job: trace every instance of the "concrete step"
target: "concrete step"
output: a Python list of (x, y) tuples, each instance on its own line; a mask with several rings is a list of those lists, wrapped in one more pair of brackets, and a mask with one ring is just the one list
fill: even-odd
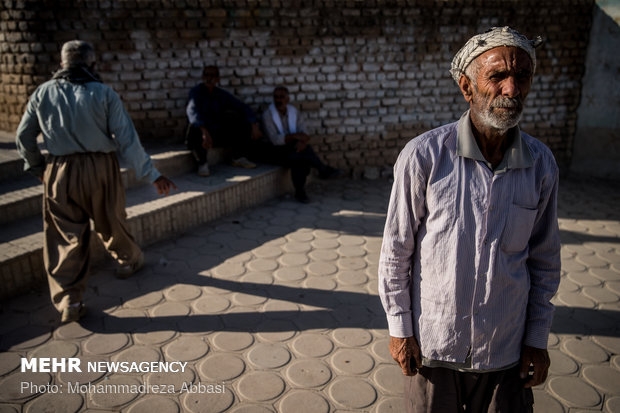
[[(289, 176), (283, 169), (264, 165), (252, 170), (244, 170), (223, 165), (223, 160), (228, 156), (224, 150), (215, 149), (208, 153), (213, 176), (206, 178), (198, 177), (194, 172), (196, 165), (191, 153), (182, 146), (178, 145), (174, 147), (163, 147), (147, 149), (155, 165), (163, 174), (173, 178), (180, 189), (167, 197), (158, 197), (153, 186), (137, 180), (133, 171), (122, 168), (123, 183), (126, 189), (127, 201), (128, 224), (138, 243), (144, 246), (181, 233), (187, 229), (261, 203), (290, 190)], [(17, 295), (41, 284), (45, 279), (42, 256), (43, 239), (41, 210), (43, 189), (39, 181), (23, 171), (23, 163), (11, 143), (2, 141), (0, 151), (0, 254), (0, 299)], [(94, 262), (101, 262), (108, 256), (98, 237), (93, 234), (92, 257)]]
[[(255, 169), (242, 169), (220, 164), (212, 167), (212, 176), (206, 178), (197, 176), (193, 171), (178, 175), (173, 179), (179, 189), (167, 197), (159, 197), (152, 185), (130, 186), (127, 192), (127, 203), (128, 223), (130, 230), (140, 245), (145, 246), (178, 235), (190, 228), (265, 202), (290, 190), (290, 177), (286, 170), (273, 166), (260, 165)], [(43, 237), (41, 215), (18, 219), (12, 218), (0, 230), (0, 299), (8, 298), (29, 290), (45, 281), (42, 256)], [(95, 242), (92, 253), (95, 261), (102, 261), (106, 255), (101, 242)], [(172, 159), (177, 155), (170, 155), (163, 156), (161, 170), (166, 174), (166, 168), (178, 168)], [(167, 175), (174, 176), (171, 170)], [(40, 199), (40, 193), (36, 196)]]
[[(0, 183), (0, 225), (23, 218), (41, 214), (43, 189), (41, 183), (34, 177), (22, 171), (22, 175), (12, 175)], [(173, 177), (192, 171), (197, 167), (190, 151), (179, 148), (169, 148), (151, 154), (154, 165), (162, 174)], [(122, 175), (123, 183), (126, 189), (137, 187), (146, 183), (136, 179), (134, 171), (126, 168), (122, 168)], [(211, 157), (216, 161), (220, 154), (215, 154)], [(23, 163), (20, 159), (21, 167), (23, 169)]]

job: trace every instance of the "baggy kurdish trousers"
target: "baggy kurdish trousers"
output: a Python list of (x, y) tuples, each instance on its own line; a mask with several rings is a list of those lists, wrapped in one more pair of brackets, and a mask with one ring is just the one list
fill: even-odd
[(52, 302), (59, 311), (71, 304), (80, 302), (83, 298), (89, 273), (89, 263), (91, 228), (90, 219), (94, 224), (94, 229), (100, 236), (105, 247), (121, 265), (129, 264), (138, 260), (141, 250), (128, 230), (126, 223), (125, 194), (118, 161), (115, 153), (98, 153), (82, 153), (60, 156), (50, 156), (43, 176), (44, 188), (43, 213), (44, 225), (44, 266), (47, 274)]

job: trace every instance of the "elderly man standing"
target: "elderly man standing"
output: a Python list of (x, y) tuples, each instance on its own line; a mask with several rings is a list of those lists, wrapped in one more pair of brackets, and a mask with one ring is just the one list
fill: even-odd
[(558, 170), (552, 154), (545, 145), (520, 130), (518, 125), (536, 66), (535, 43), (508, 27), (493, 29), (470, 39), (453, 59), (451, 72), (470, 108), (458, 121), (427, 132), (409, 142), (399, 156), (394, 168), (394, 181), (385, 229), (379, 267), (379, 290), (389, 325), (391, 354), (405, 375), (406, 408), (410, 412), (519, 412), (532, 411), (533, 399), (531, 387), (545, 382), (550, 362), (546, 348), (553, 315), (551, 300), (558, 287), (560, 272), (560, 247), (557, 213)]
[[(25, 161), (25, 169), (41, 179), (44, 186), (44, 264), (48, 277), (52, 302), (61, 313), (61, 322), (77, 321), (86, 312), (83, 298), (89, 271), (90, 219), (94, 221), (94, 229), (100, 234), (107, 249), (120, 264), (117, 274), (118, 278), (126, 278), (140, 269), (144, 263), (143, 254), (126, 227), (125, 194), (116, 153), (134, 169), (138, 178), (149, 179), (160, 194), (166, 195), (177, 186), (156, 170), (140, 143), (136, 130), (117, 93), (102, 83), (95, 71), (95, 55), (93, 47), (87, 42), (75, 40), (64, 44), (61, 51), (61, 69), (55, 73), (52, 79), (39, 86), (30, 98), (16, 134), (16, 142), (19, 153)], [(40, 132), (49, 154), (46, 160), (36, 142)]]

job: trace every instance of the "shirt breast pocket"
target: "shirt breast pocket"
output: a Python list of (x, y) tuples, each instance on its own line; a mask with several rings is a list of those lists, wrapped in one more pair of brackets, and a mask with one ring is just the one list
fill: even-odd
[(512, 204), (510, 208), (503, 234), (501, 242), (501, 247), (505, 252), (512, 253), (523, 251), (527, 246), (531, 234), (538, 210), (534, 208)]

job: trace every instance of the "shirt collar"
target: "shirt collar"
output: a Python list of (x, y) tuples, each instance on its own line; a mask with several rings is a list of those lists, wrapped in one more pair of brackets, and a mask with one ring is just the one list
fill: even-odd
[[(494, 171), (495, 173), (504, 172), (509, 169), (527, 168), (533, 166), (533, 158), (528, 147), (522, 138), (518, 125), (509, 130), (508, 133), (512, 141), (510, 146), (507, 149), (501, 162)], [(479, 148), (472, 131), (470, 118), (469, 116), (470, 112), (468, 109), (461, 117), (458, 122), (457, 129), (457, 138), (456, 155), (484, 162), (488, 165)]]

